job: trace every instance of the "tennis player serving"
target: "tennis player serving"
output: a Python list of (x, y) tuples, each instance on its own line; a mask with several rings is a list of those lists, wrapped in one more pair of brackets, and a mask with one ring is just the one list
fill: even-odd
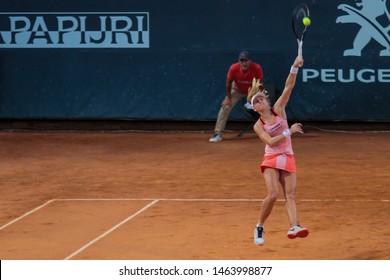
[(297, 180), (296, 171), (296, 166), (292, 147), (291, 136), (296, 133), (303, 133), (302, 124), (296, 123), (289, 128), (285, 109), (295, 84), (299, 68), (303, 66), (303, 59), (297, 57), (291, 67), (290, 72), (287, 78), (284, 89), (281, 95), (272, 108), (270, 99), (262, 84), (258, 80), (254, 79), (251, 87), (248, 92), (248, 96), (247, 100), (252, 104), (254, 110), (260, 114), (260, 117), (254, 126), (254, 130), (258, 136), (265, 144), (265, 153), (263, 161), (260, 168), (264, 177), (268, 193), (261, 205), (259, 219), (254, 232), (254, 241), (255, 245), (262, 246), (264, 243), (264, 223), (269, 216), (278, 197), (279, 187), (280, 183), (286, 200), (286, 209), (290, 224), (290, 227), (287, 233), (288, 238), (293, 239), (298, 237), (303, 238), (309, 235), (308, 229), (301, 227), (298, 219), (296, 203), (296, 184)]

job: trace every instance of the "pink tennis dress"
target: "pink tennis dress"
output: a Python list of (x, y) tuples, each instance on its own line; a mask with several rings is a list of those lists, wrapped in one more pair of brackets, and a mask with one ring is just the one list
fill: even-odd
[[(265, 146), (265, 154), (260, 168), (263, 173), (266, 168), (272, 168), (277, 169), (284, 170), (288, 172), (295, 173), (296, 171), (296, 165), (291, 141), (291, 137), (287, 137), (272, 148), (268, 145)], [(282, 134), (285, 130), (289, 128), (288, 123), (286, 119), (274, 113), (275, 115), (275, 119), (274, 123), (270, 124), (265, 123), (260, 119), (263, 129), (272, 137)]]

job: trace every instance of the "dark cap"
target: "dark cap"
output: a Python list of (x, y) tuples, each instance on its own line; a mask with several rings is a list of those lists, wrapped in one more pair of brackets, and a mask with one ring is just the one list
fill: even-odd
[(243, 59), (250, 60), (251, 60), (251, 56), (249, 52), (247, 51), (242, 51), (239, 55), (239, 60)]

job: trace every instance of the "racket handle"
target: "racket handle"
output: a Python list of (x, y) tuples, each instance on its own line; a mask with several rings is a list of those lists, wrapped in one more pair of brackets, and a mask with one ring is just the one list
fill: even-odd
[(303, 56), (302, 55), (302, 51), (303, 41), (299, 41), (298, 44), (298, 58), (302, 60)]

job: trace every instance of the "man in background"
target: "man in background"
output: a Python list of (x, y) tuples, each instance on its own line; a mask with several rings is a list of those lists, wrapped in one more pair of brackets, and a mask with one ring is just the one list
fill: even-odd
[(236, 104), (243, 98), (246, 98), (248, 93), (248, 89), (252, 84), (253, 78), (259, 79), (263, 84), (263, 71), (261, 65), (253, 62), (250, 53), (246, 51), (242, 51), (238, 57), (238, 62), (231, 65), (227, 74), (226, 85), (226, 96), (221, 105), (213, 135), (209, 140), (209, 142), (215, 143), (222, 140), (222, 134), (226, 126), (227, 121), (231, 111)]

